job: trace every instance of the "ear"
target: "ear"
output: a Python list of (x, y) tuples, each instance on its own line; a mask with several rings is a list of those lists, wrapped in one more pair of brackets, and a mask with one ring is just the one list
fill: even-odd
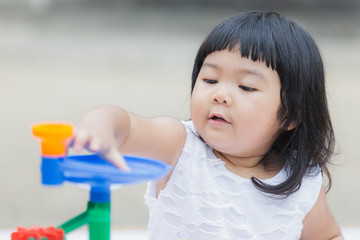
[(290, 124), (289, 123), (285, 130), (289, 131), (292, 130), (298, 126), (298, 122), (294, 121), (291, 121)]
[(292, 130), (298, 126), (300, 122), (299, 121), (289, 120), (286, 116), (285, 120), (286, 119), (282, 127), (285, 131), (289, 131)]

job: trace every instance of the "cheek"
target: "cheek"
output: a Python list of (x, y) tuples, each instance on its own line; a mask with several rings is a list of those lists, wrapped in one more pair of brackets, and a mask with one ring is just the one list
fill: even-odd
[(198, 84), (196, 84), (193, 90), (190, 101), (190, 108), (192, 119), (194, 116), (192, 115), (196, 115), (200, 111), (202, 110), (202, 106), (204, 102), (204, 97), (201, 93), (203, 92), (201, 91), (200, 90)]
[(198, 114), (197, 114), (199, 110), (199, 106), (196, 93), (194, 91), (192, 95), (191, 94), (190, 105), (190, 111), (191, 119), (194, 120), (197, 118)]
[(202, 116), (203, 116), (202, 112), (203, 108), (201, 105), (199, 99), (198, 101), (198, 96), (194, 91), (192, 97), (191, 95), (190, 106), (190, 117), (198, 133), (201, 135), (202, 131)]
[(262, 102), (261, 104), (257, 103), (258, 104), (249, 104), (244, 107), (244, 105), (242, 110), (237, 110), (238, 126), (246, 133), (255, 137), (255, 135), (271, 135), (277, 132), (280, 128), (280, 123), (277, 117), (278, 108), (271, 104), (263, 104), (267, 102)]

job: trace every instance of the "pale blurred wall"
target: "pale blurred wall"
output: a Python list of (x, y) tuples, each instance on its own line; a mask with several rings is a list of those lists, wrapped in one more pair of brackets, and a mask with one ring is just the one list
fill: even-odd
[[(147, 116), (170, 115), (180, 119), (189, 119), (190, 78), (193, 60), (200, 43), (214, 25), (229, 15), (254, 8), (250, 6), (212, 6), (203, 7), (200, 3), (195, 6), (179, 5), (173, 6), (153, 5), (143, 6), (140, 1), (123, 3), (107, 1), (103, 4), (83, 1), (55, 3), (49, 0), (13, 1), (0, 0), (0, 106), (2, 110), (0, 120), (0, 228), (14, 228), (18, 226), (39, 226), (57, 225), (84, 210), (88, 199), (88, 191), (73, 185), (68, 185), (52, 188), (41, 186), (39, 169), (40, 157), (38, 144), (31, 136), (30, 127), (32, 123), (40, 121), (66, 121), (76, 123), (85, 111), (94, 106), (105, 103), (120, 105), (134, 112)], [(358, 94), (360, 87), (360, 60), (358, 56), (360, 48), (359, 10), (326, 11), (319, 9), (305, 9), (279, 8), (274, 1), (263, 8), (280, 11), (297, 20), (314, 36), (323, 54), (328, 79), (329, 103), (339, 147), (339, 154), (334, 159), (337, 165), (332, 168), (334, 186), (328, 195), (328, 200), (335, 216), (342, 226), (360, 226), (360, 189), (357, 176), (360, 169), (360, 154), (357, 148), (360, 131), (360, 98)], [(114, 190), (112, 198), (113, 227), (146, 227), (148, 213), (143, 199), (145, 184)]]

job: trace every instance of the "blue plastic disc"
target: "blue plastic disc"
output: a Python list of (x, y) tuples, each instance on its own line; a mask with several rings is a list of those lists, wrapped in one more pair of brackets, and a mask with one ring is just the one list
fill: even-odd
[(116, 184), (134, 184), (144, 182), (151, 180), (157, 180), (163, 178), (171, 170), (171, 166), (162, 162), (152, 159), (130, 156), (123, 156), (131, 170), (129, 172), (123, 171), (119, 169), (112, 164), (104, 160), (97, 155), (75, 155), (73, 156), (69, 156), (62, 161), (59, 165), (60, 171), (63, 171), (64, 180), (75, 183), (80, 183), (89, 184), (93, 186)]

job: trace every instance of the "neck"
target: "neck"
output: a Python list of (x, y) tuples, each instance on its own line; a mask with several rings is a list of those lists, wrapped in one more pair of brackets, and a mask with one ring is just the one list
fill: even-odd
[(213, 150), (215, 156), (225, 162), (225, 167), (230, 171), (242, 177), (246, 178), (250, 178), (255, 177), (261, 179), (265, 179), (270, 178), (276, 175), (280, 171), (281, 167), (273, 170), (266, 170), (261, 162), (263, 156), (241, 157), (237, 157), (217, 151), (218, 150)]
[(237, 157), (227, 154), (220, 152), (216, 150), (213, 150), (214, 154), (219, 158), (222, 160), (227, 164), (234, 167), (250, 169), (257, 168), (261, 165), (260, 163), (263, 156), (242, 157)]

